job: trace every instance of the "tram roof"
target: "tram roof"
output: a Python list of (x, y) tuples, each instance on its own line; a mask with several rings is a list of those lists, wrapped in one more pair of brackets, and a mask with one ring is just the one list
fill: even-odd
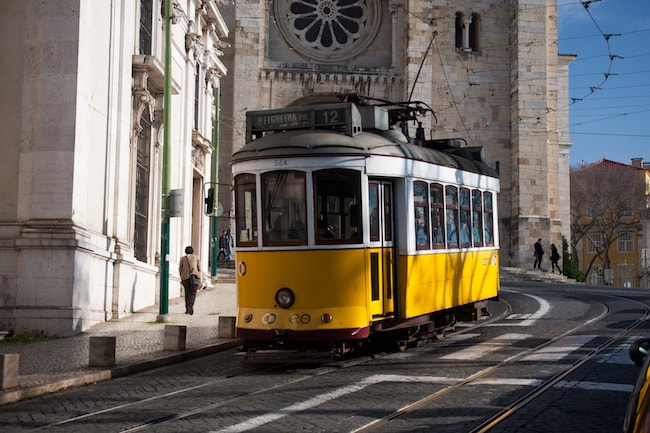
[(385, 156), (410, 159), (453, 168), (498, 178), (498, 173), (482, 161), (472, 158), (469, 151), (464, 152), (462, 148), (451, 148), (447, 150), (439, 150), (420, 145), (412, 144), (371, 132), (365, 131), (353, 137), (335, 130), (325, 130), (306, 129), (302, 130), (291, 130), (269, 134), (251, 141), (233, 154), (232, 161), (237, 162), (248, 160), (284, 157), (363, 156)]

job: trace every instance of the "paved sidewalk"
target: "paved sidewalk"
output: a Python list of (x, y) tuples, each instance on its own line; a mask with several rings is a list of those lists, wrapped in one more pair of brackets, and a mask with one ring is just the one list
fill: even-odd
[[(0, 404), (6, 404), (71, 387), (110, 379), (213, 353), (241, 345), (241, 340), (217, 338), (219, 316), (236, 316), (236, 284), (232, 282), (220, 282), (220, 280), (232, 281), (234, 275), (219, 273), (216, 284), (198, 292), (193, 315), (185, 315), (184, 298), (171, 299), (165, 323), (156, 322), (159, 310), (156, 305), (121, 319), (99, 324), (76, 336), (51, 340), (26, 343), (22, 342), (0, 341), (0, 354), (19, 354), (19, 368), (18, 387), (4, 392), (0, 391)], [(89, 340), (91, 336), (116, 336), (116, 365), (112, 367), (89, 367)], [(163, 351), (165, 325), (187, 325), (186, 351)]]

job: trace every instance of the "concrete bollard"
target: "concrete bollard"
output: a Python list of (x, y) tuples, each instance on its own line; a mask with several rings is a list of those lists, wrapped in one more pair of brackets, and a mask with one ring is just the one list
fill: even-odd
[(116, 343), (116, 336), (96, 336), (94, 337), (90, 337), (89, 346), (89, 367), (109, 367), (115, 365)]
[(2, 354), (0, 357), (0, 389), (4, 391), (5, 390), (17, 387), (18, 383), (19, 354)]
[(181, 325), (165, 325), (164, 330), (164, 351), (176, 351), (185, 350), (186, 346), (187, 326)]
[(235, 317), (229, 316), (220, 316), (218, 322), (218, 338), (235, 338)]

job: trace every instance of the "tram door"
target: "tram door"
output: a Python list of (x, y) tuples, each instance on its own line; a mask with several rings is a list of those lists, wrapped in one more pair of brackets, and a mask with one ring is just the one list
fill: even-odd
[(393, 192), (393, 186), (391, 182), (375, 180), (369, 180), (369, 219), (370, 247), (368, 251), (371, 277), (371, 312), (373, 317), (384, 317), (394, 315), (394, 270), (395, 252), (394, 247)]

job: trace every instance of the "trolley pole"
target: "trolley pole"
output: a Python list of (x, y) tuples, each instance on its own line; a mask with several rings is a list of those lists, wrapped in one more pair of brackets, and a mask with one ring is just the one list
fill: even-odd
[(171, 48), (172, 0), (165, 0), (165, 37), (164, 72), (163, 126), (164, 128), (162, 158), (162, 180), (161, 191), (162, 195), (161, 218), (161, 243), (160, 266), (160, 289), (159, 312), (158, 321), (164, 321), (163, 316), (168, 315), (169, 277), (170, 212), (170, 145), (171, 133), (170, 129), (171, 113)]
[(213, 131), (213, 137), (214, 151), (212, 157), (212, 182), (214, 186), (214, 197), (211, 221), (211, 233), (212, 257), (211, 275), (213, 282), (216, 277), (219, 249), (219, 245), (218, 216), (216, 211), (219, 201), (218, 191), (219, 179), (219, 160), (220, 110), (220, 87), (214, 90), (215, 115)]

